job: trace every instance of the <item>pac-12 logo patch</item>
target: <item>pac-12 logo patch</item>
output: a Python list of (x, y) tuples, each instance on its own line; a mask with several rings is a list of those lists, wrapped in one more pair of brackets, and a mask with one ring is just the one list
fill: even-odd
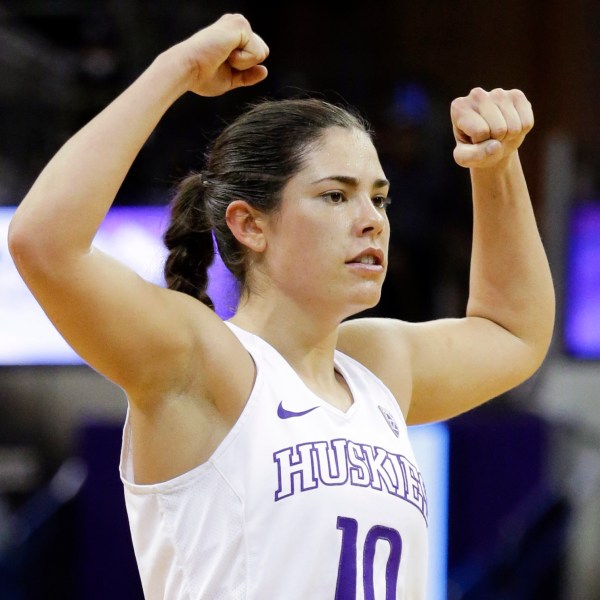
[(380, 405), (378, 407), (390, 428), (397, 438), (399, 435), (399, 429), (397, 424), (393, 416), (387, 409)]

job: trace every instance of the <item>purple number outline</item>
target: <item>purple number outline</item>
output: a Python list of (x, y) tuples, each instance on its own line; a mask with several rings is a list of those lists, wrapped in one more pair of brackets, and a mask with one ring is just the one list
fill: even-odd
[[(399, 532), (395, 529), (380, 525), (375, 525), (368, 532), (365, 541), (363, 552), (363, 576), (364, 596), (365, 600), (374, 600), (374, 574), (373, 570), (376, 545), (379, 540), (386, 540), (390, 546), (390, 553), (386, 567), (386, 600), (395, 600), (402, 549), (402, 540)], [(351, 518), (338, 516), (337, 523), (337, 529), (342, 531), (342, 540), (335, 596), (334, 600), (356, 600), (357, 573), (357, 548), (358, 524), (356, 520)]]

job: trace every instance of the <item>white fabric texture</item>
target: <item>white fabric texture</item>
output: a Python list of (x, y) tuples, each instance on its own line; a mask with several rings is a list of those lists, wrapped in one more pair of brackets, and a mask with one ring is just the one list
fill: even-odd
[(146, 600), (194, 600), (205, 599), (252, 600), (393, 600), (422, 600), (425, 596), (427, 557), (427, 504), (424, 486), (410, 444), (401, 411), (387, 387), (365, 367), (343, 353), (335, 352), (335, 365), (350, 388), (354, 402), (344, 413), (313, 393), (278, 352), (261, 338), (227, 323), (255, 360), (257, 374), (253, 391), (238, 421), (207, 462), (169, 481), (151, 485), (135, 485), (129, 423), (125, 424), (120, 468), (133, 542)]

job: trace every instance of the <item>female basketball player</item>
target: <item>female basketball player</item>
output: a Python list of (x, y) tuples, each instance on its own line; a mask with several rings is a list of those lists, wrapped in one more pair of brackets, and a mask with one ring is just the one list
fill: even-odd
[[(446, 419), (479, 404), (522, 382), (536, 370), (547, 352), (553, 325), (553, 289), (516, 150), (534, 123), (530, 104), (520, 91), (476, 90), (452, 103), (457, 163), (471, 169), (475, 224), (469, 301), (465, 318), (413, 324), (389, 320), (343, 320), (377, 302), (386, 270), (389, 229), (385, 211), (389, 186), (365, 124), (345, 110), (314, 100), (263, 103), (238, 119), (215, 141), (201, 173), (190, 176), (181, 187), (166, 240), (170, 253), (165, 272), (171, 289), (155, 287), (91, 246), (95, 234), (134, 158), (164, 113), (186, 91), (210, 97), (263, 80), (268, 48), (241, 15), (228, 15), (160, 55), (132, 86), (64, 145), (40, 175), (16, 213), (10, 229), (10, 249), (21, 274), (60, 332), (86, 361), (125, 390), (129, 403), (121, 465), (132, 534), (147, 598), (423, 599), (425, 583), (427, 503), (424, 487), (407, 438), (406, 424)], [(206, 268), (212, 257), (211, 228), (215, 233), (222, 256), (243, 285), (237, 314), (226, 324), (206, 305)]]

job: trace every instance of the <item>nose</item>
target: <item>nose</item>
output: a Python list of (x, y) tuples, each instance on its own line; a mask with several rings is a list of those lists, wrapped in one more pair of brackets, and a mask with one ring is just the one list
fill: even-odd
[(355, 221), (355, 233), (359, 236), (369, 236), (376, 238), (383, 232), (387, 221), (387, 217), (384, 210), (376, 207), (369, 196), (360, 197), (359, 207), (357, 211), (357, 215)]

